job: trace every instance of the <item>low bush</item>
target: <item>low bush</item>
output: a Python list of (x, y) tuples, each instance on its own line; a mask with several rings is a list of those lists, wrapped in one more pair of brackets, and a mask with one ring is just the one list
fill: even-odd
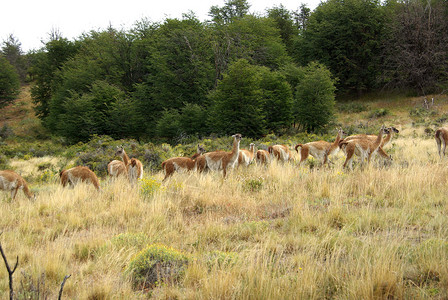
[(349, 103), (341, 103), (337, 104), (337, 108), (339, 112), (344, 113), (358, 113), (362, 112), (367, 111), (369, 110), (369, 106), (363, 103), (351, 102)]
[(133, 247), (140, 248), (144, 246), (148, 243), (149, 239), (149, 237), (143, 233), (122, 233), (115, 236), (111, 239), (111, 244), (116, 247), (119, 248), (128, 248)]
[(390, 111), (388, 109), (384, 108), (379, 108), (381, 109), (376, 109), (370, 112), (368, 115), (369, 118), (378, 118), (383, 117), (389, 115), (390, 115)]
[(163, 283), (176, 282), (184, 275), (186, 267), (190, 260), (189, 256), (179, 251), (161, 244), (153, 244), (140, 251), (130, 262), (126, 270), (126, 272), (131, 278), (134, 287), (138, 289), (152, 288)]
[(225, 252), (217, 250), (215, 250), (205, 255), (205, 260), (206, 264), (210, 267), (216, 266), (221, 267), (231, 266), (235, 265), (238, 261), (239, 257), (237, 253), (233, 252)]

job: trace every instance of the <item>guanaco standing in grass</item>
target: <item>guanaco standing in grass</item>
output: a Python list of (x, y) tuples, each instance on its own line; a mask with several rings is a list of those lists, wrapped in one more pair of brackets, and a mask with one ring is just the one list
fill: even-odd
[(129, 179), (131, 183), (136, 183), (139, 179), (143, 178), (143, 166), (139, 159), (134, 158), (130, 159), (129, 160), (129, 156), (126, 153), (123, 147), (124, 146), (118, 147), (116, 154), (116, 155), (121, 157), (126, 168), (127, 174)]
[(0, 189), (6, 191), (10, 191), (11, 193), (11, 198), (14, 200), (16, 196), (19, 189), (23, 190), (24, 194), (31, 200), (31, 199), (35, 199), (35, 195), (32, 194), (29, 189), (27, 183), (20, 175), (15, 172), (11, 170), (1, 170), (0, 173)]
[(224, 151), (217, 151), (206, 153), (204, 156), (206, 161), (207, 167), (211, 170), (218, 171), (222, 170), (224, 179), (226, 177), (227, 173), (230, 169), (233, 169), (238, 160), (239, 152), (239, 148), (240, 142), (242, 138), (241, 134), (236, 134), (231, 136), (234, 138), (233, 144), (232, 151), (228, 152)]
[(384, 135), (389, 133), (389, 130), (385, 129), (384, 124), (380, 130), (378, 135), (374, 142), (369, 139), (355, 139), (347, 141), (341, 141), (341, 146), (345, 146), (346, 155), (346, 159), (343, 166), (345, 169), (348, 164), (351, 170), (352, 166), (353, 157), (355, 154), (361, 157), (361, 162), (363, 165), (366, 158), (368, 163), (370, 163), (371, 156), (378, 150), (381, 145)]
[(448, 129), (446, 128), (440, 128), (436, 130), (435, 137), (437, 145), (439, 155), (441, 159), (445, 156), (446, 144), (447, 146), (448, 138)]
[(336, 138), (333, 143), (328, 142), (323, 140), (311, 142), (304, 144), (300, 144), (300, 143), (295, 146), (295, 150), (298, 152), (299, 146), (301, 149), (300, 153), (301, 157), (299, 165), (307, 159), (310, 154), (312, 156), (321, 162), (321, 164), (325, 164), (327, 161), (329, 156), (337, 154), (339, 150), (339, 143), (342, 139), (345, 133), (341, 127), (338, 131)]
[(240, 149), (239, 153), (238, 162), (238, 166), (243, 165), (243, 166), (247, 166), (253, 161), (255, 153), (255, 144), (251, 142), (249, 150), (245, 149)]
[(161, 166), (163, 171), (165, 172), (165, 176), (163, 180), (164, 182), (168, 177), (173, 176), (174, 172), (189, 171), (197, 169), (197, 160), (202, 154), (206, 152), (203, 146), (197, 145), (197, 150), (195, 154), (191, 158), (187, 157), (175, 157), (164, 161)]
[(268, 151), (266, 150), (258, 150), (256, 153), (256, 160), (257, 164), (268, 164), (270, 161), (270, 155)]
[[(117, 160), (113, 160), (108, 164), (107, 168), (109, 176), (113, 177), (117, 177), (121, 175), (123, 175), (127, 176), (127, 170), (126, 165), (124, 162), (124, 161)], [(117, 151), (120, 149), (117, 145)]]
[(83, 166), (77, 166), (66, 170), (62, 170), (60, 173), (61, 183), (65, 188), (68, 184), (73, 187), (80, 182), (91, 183), (99, 192), (100, 188), (99, 181), (97, 177), (94, 172), (87, 167)]
[[(388, 132), (383, 138), (382, 142), (380, 146), (377, 151), (378, 154), (383, 158), (391, 160), (393, 158), (385, 152), (383, 148), (390, 143), (391, 140), (394, 134), (399, 133), (398, 129), (392, 126), (392, 127), (385, 128), (389, 131)], [(351, 140), (358, 139), (368, 139), (372, 142), (376, 141), (377, 135), (370, 134), (372, 135), (361, 134), (357, 134), (359, 135), (355, 135), (347, 137), (343, 140), (347, 142)], [(345, 154), (345, 150), (346, 144), (340, 142), (340, 148), (342, 149)]]
[(271, 156), (275, 157), (278, 161), (282, 161), (285, 162), (291, 160), (292, 160), (293, 157), (291, 152), (287, 146), (285, 145), (274, 145), (269, 147), (268, 148), (268, 152), (269, 152)]

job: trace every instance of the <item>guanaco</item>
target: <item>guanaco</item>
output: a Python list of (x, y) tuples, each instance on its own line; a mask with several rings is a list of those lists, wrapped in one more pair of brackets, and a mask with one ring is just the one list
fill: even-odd
[(254, 143), (250, 143), (250, 147), (249, 150), (245, 149), (240, 149), (239, 153), (238, 162), (238, 166), (243, 165), (243, 166), (247, 166), (253, 161), (255, 153), (255, 145)]
[(335, 155), (339, 150), (339, 143), (342, 139), (345, 133), (342, 128), (340, 128), (335, 139), (333, 143), (328, 142), (323, 140), (311, 142), (304, 144), (300, 144), (300, 143), (295, 146), (295, 149), (298, 153), (298, 148), (301, 147), (301, 157), (299, 165), (303, 163), (308, 157), (310, 155), (320, 161), (322, 165), (328, 162), (328, 157), (331, 155)]
[(281, 161), (285, 162), (293, 159), (292, 154), (288, 147), (285, 145), (274, 145), (269, 147), (268, 148), (268, 152), (269, 152), (271, 156), (275, 157), (278, 161)]
[(440, 128), (436, 130), (435, 137), (437, 145), (439, 155), (441, 159), (445, 156), (446, 144), (447, 146), (448, 138), (448, 129), (446, 128)]
[(198, 144), (196, 153), (190, 158), (188, 157), (174, 157), (164, 161), (161, 166), (163, 171), (165, 172), (165, 176), (163, 180), (164, 181), (169, 177), (175, 173), (173, 172), (189, 171), (194, 170), (197, 166), (197, 160), (202, 154), (206, 152), (203, 146)]
[(143, 166), (139, 159), (134, 158), (130, 159), (129, 160), (129, 156), (126, 153), (122, 145), (121, 147), (117, 147), (116, 155), (121, 157), (126, 168), (126, 171), (130, 182), (132, 183), (136, 183), (138, 179), (144, 178), (143, 177)]
[(80, 182), (91, 183), (98, 190), (100, 190), (99, 180), (98, 179), (94, 172), (87, 167), (83, 166), (77, 166), (67, 170), (63, 170), (60, 172), (61, 184), (65, 187), (69, 185), (73, 187)]
[(241, 134), (235, 134), (231, 136), (234, 138), (233, 144), (232, 151), (228, 152), (224, 151), (217, 151), (206, 153), (204, 156), (206, 161), (207, 167), (211, 170), (218, 171), (223, 170), (223, 177), (225, 178), (228, 171), (234, 167), (237, 162), (239, 154), (239, 147), (242, 136)]
[(363, 165), (366, 158), (368, 163), (370, 163), (371, 156), (376, 152), (381, 145), (383, 138), (384, 134), (388, 134), (389, 130), (384, 128), (384, 124), (380, 130), (378, 135), (374, 142), (369, 139), (355, 139), (347, 141), (343, 141), (339, 144), (343, 147), (345, 144), (346, 158), (343, 167), (346, 168), (348, 164), (352, 170), (352, 165), (353, 157), (355, 154), (361, 157), (361, 162)]
[(258, 150), (256, 153), (256, 160), (257, 164), (268, 164), (270, 161), (270, 155), (268, 151), (266, 150)]
[(15, 172), (11, 170), (1, 170), (0, 173), (0, 189), (6, 191), (10, 191), (11, 193), (11, 198), (14, 200), (16, 196), (19, 189), (23, 190), (24, 194), (31, 200), (31, 199), (35, 199), (35, 195), (32, 194), (29, 189), (27, 183), (20, 175)]
[[(390, 160), (393, 158), (385, 152), (383, 148), (390, 143), (390, 142), (392, 138), (395, 133), (399, 133), (398, 129), (392, 126), (392, 127), (385, 128), (389, 131), (388, 132), (383, 138), (382, 142), (380, 146), (377, 151), (378, 154), (382, 157)], [(355, 135), (347, 137), (342, 141), (348, 141), (356, 139), (368, 139), (372, 142), (376, 140), (377, 136), (377, 135), (370, 134), (372, 135), (360, 134), (357, 135)], [(340, 147), (343, 151), (345, 154), (345, 145), (347, 144), (341, 143), (340, 142)]]

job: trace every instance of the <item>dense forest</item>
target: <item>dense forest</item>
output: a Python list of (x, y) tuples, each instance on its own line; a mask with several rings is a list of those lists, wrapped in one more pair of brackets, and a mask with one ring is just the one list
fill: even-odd
[(282, 6), (267, 8), (264, 15), (249, 14), (250, 4), (245, 0), (228, 0), (222, 7), (214, 6), (209, 9), (209, 21), (200, 21), (192, 12), (185, 14), (182, 19), (167, 19), (159, 23), (141, 20), (128, 30), (111, 28), (86, 33), (74, 40), (67, 40), (60, 32), (52, 32), (42, 48), (26, 54), (22, 52), (19, 41), (13, 36), (3, 43), (0, 53), (0, 107), (12, 101), (23, 83), (31, 83), (36, 112), (42, 123), (51, 133), (63, 137), (70, 143), (88, 140), (93, 134), (108, 135), (115, 138), (129, 138), (175, 142), (186, 136), (226, 135), (241, 132), (244, 136), (258, 137), (271, 133), (284, 133), (291, 129), (309, 131), (324, 131), (332, 125), (335, 99), (359, 96), (368, 93), (393, 90), (416, 94), (440, 93), (446, 91), (448, 75), (448, 3), (443, 0), (394, 0), (382, 2), (374, 0), (324, 0), (313, 12), (305, 5), (291, 12)]

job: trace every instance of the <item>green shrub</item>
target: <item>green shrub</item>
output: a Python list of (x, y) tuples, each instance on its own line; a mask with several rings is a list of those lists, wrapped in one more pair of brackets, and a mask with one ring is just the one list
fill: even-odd
[(154, 193), (160, 189), (162, 185), (156, 178), (151, 176), (150, 178), (145, 177), (141, 179), (140, 189), (142, 194), (147, 197), (151, 197)]
[(127, 274), (131, 276), (132, 282), (135, 288), (144, 289), (156, 286), (162, 283), (175, 282), (181, 278), (184, 274), (185, 269), (189, 262), (190, 258), (186, 255), (179, 251), (161, 244), (153, 244), (142, 250), (131, 260), (126, 272)]
[(391, 114), (389, 110), (384, 108), (379, 108), (381, 109), (376, 109), (369, 113), (368, 117), (371, 118), (376, 118), (383, 117)]
[(6, 156), (0, 154), (0, 169), (9, 169), (8, 160)]
[(143, 233), (122, 233), (115, 236), (111, 239), (111, 244), (118, 248), (126, 248), (135, 247), (140, 248), (147, 244), (149, 240), (148, 236)]
[(0, 129), (0, 138), (4, 139), (4, 140), (8, 138), (14, 134), (12, 129), (6, 122)]
[(338, 111), (342, 113), (358, 113), (366, 111), (369, 109), (369, 106), (365, 104), (361, 103), (351, 102), (349, 103), (339, 103), (337, 106)]
[(244, 190), (252, 192), (260, 191), (263, 188), (263, 184), (264, 178), (260, 176), (261, 177), (255, 178), (250, 178), (245, 180), (243, 184), (243, 186)]
[(19, 93), (20, 89), (20, 83), (19, 76), (15, 67), (10, 64), (8, 60), (4, 57), (0, 55), (0, 108), (4, 107), (13, 101)]
[(233, 252), (225, 252), (217, 250), (215, 250), (205, 255), (205, 260), (206, 264), (210, 267), (217, 266), (219, 267), (232, 266), (236, 264), (239, 258), (237, 253)]

